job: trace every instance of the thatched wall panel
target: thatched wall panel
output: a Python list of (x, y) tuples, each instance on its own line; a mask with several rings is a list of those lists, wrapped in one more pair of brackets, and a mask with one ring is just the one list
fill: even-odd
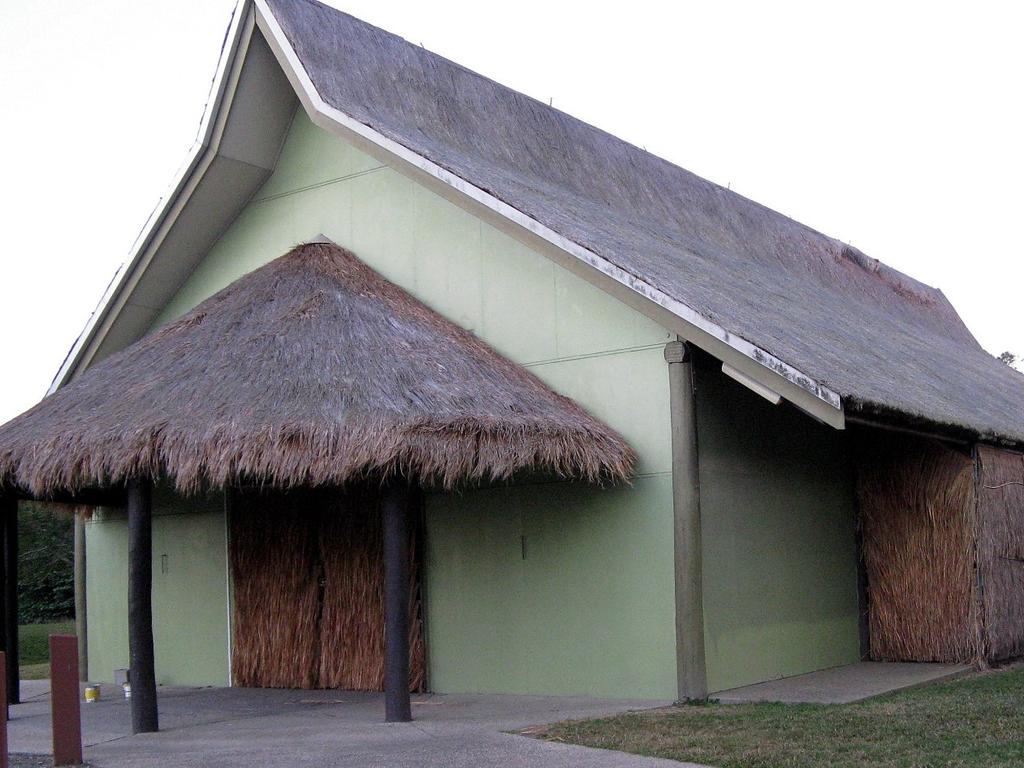
[(1024, 458), (1021, 454), (986, 446), (978, 446), (980, 468), (978, 562), (981, 577), (986, 651), (989, 660), (996, 661), (1024, 655)]
[(254, 687), (314, 688), (317, 682), (319, 635), (319, 559), (314, 512), (307, 493), (235, 495), (231, 507), (230, 550), (234, 600), (232, 669), (233, 685)]
[[(241, 686), (365, 690), (383, 690), (384, 661), (384, 606), (382, 523), (379, 494), (365, 486), (345, 492), (311, 491), (258, 494), (234, 494), (231, 518), (231, 559), (234, 582), (234, 643), (232, 661), (234, 683)], [(413, 692), (425, 689), (425, 669), (417, 550), (410, 547), (412, 588), (410, 602), (410, 687)]]
[(859, 453), (858, 490), (864, 561), (868, 574), (868, 603), (871, 655), (875, 660), (961, 662), (976, 660), (980, 654), (980, 620), (976, 589), (974, 543), (974, 463), (970, 457), (937, 442), (889, 435), (876, 436), (862, 442)]
[[(353, 490), (330, 502), (322, 514), (319, 541), (324, 573), (323, 607), (320, 634), (321, 645), (319, 683), (321, 687), (351, 690), (378, 691), (384, 688), (384, 602), (383, 533), (379, 495), (370, 489)], [(424, 689), (424, 648), (421, 627), (416, 550), (413, 545), (410, 549), (411, 566), (410, 619), (410, 689), (415, 692)]]

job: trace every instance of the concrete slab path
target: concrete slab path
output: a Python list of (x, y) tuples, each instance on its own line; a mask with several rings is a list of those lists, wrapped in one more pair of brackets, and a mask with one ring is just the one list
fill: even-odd
[(929, 663), (906, 663), (860, 662), (860, 663), (832, 668), (797, 676), (775, 680), (716, 693), (711, 696), (723, 703), (773, 702), (792, 703), (849, 703), (880, 695), (961, 676), (974, 670), (973, 666)]
[[(105, 685), (101, 702), (82, 706), (86, 761), (100, 768), (172, 768), (281, 766), (285, 768), (410, 767), (478, 768), (506, 765), (513, 768), (588, 766), (596, 768), (649, 768), (694, 765), (548, 742), (505, 732), (556, 721), (608, 715), (635, 709), (665, 706), (665, 702), (510, 696), (426, 695), (413, 697), (413, 724), (383, 724), (383, 696), (350, 692), (207, 688), (201, 689), (160, 688), (161, 733), (131, 736), (128, 704), (114, 687)], [(11, 708), (10, 743), (11, 752), (50, 753), (50, 692), (46, 681), (23, 682), (23, 703)]]

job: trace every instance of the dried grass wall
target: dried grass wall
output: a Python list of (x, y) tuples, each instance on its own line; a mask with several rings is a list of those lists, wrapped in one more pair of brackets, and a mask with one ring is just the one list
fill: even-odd
[[(376, 495), (364, 489), (340, 498), (321, 518), (319, 542), (324, 574), (324, 586), (320, 638), (319, 687), (371, 691), (382, 690), (384, 681), (384, 592), (382, 520)], [(416, 542), (414, 536), (410, 546), (412, 588), (410, 592), (410, 687), (413, 692), (423, 690), (425, 681), (424, 647), (418, 585)]]
[(980, 445), (978, 451), (980, 476), (979, 491), (979, 506), (978, 565), (980, 573), (982, 605), (985, 629), (986, 657), (994, 662), (1024, 655), (1024, 458), (1021, 454)]
[(975, 572), (974, 465), (972, 457), (934, 441), (874, 432), (859, 442), (858, 489), (863, 556), (868, 576), (868, 603), (871, 655), (875, 660), (963, 662), (980, 658), (981, 636)]
[[(232, 498), (230, 544), (234, 594), (233, 683), (239, 686), (383, 690), (383, 642), (384, 638), (382, 524), (378, 495), (366, 487), (345, 492), (295, 491), (284, 493), (236, 493)], [(414, 692), (424, 689), (425, 671), (418, 570), (414, 535), (411, 549), (413, 586), (410, 603), (410, 687)]]
[(316, 688), (319, 641), (319, 575), (316, 526), (310, 524), (309, 498), (304, 494), (293, 493), (285, 495), (237, 496), (232, 500), (230, 535), (230, 555), (234, 597), (232, 675), (234, 685), (254, 687)]

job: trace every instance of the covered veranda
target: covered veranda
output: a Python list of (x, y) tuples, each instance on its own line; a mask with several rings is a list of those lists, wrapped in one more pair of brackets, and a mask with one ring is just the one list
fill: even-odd
[[(152, 498), (154, 483), (169, 486), (184, 497), (213, 491), (231, 496), (256, 490), (264, 494), (373, 488), (375, 500), (364, 509), (381, 520), (382, 671), (386, 721), (408, 721), (413, 713), (410, 697), (410, 532), (422, 490), (450, 491), (465, 485), (500, 482), (527, 473), (611, 484), (631, 477), (636, 454), (617, 433), (464, 330), (446, 320), (336, 245), (320, 242), (303, 245), (236, 281), (180, 318), (101, 361), (36, 406), (0, 428), (0, 490), (8, 542), (12, 542), (18, 500), (32, 498), (128, 510), (128, 623), (131, 726), (134, 733), (158, 731), (152, 596)], [(7, 570), (7, 643), (16, 631), (16, 573)], [(18, 691), (16, 659), (9, 658), (9, 690)]]

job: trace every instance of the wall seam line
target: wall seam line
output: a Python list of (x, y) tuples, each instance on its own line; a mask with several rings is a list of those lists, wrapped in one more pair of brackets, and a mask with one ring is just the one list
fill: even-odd
[(371, 174), (389, 168), (385, 165), (380, 165), (368, 169), (343, 176), (322, 181), (317, 183), (267, 196), (252, 199), (252, 204), (259, 204), (276, 200), (329, 186)]

